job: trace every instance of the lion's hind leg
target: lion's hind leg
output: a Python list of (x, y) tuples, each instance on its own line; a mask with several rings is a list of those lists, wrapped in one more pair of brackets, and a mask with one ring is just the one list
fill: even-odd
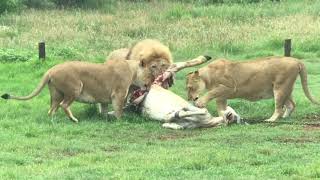
[(285, 104), (284, 108), (285, 106), (285, 111), (282, 117), (284, 118), (289, 117), (294, 110), (295, 108), (295, 101), (294, 103), (293, 99), (291, 95), (286, 101)]
[[(63, 100), (60, 104), (61, 108), (62, 107), (66, 114), (69, 118), (71, 120), (74, 122), (78, 123), (78, 119), (74, 117), (70, 109), (71, 104), (79, 97), (82, 91), (83, 87), (83, 83), (81, 81), (79, 82), (74, 82), (74, 83), (73, 87), (72, 85), (63, 87), (65, 88), (63, 94), (64, 95)], [(78, 84), (79, 84), (79, 86), (75, 85)]]
[(74, 122), (78, 123), (78, 119), (74, 117), (70, 109), (71, 104), (72, 104), (75, 99), (75, 97), (71, 96), (65, 96), (63, 100), (60, 104), (61, 108), (62, 107), (66, 114), (69, 118), (71, 120)]
[(54, 114), (58, 109), (60, 104), (63, 100), (63, 94), (56, 89), (55, 87), (50, 84), (48, 85), (49, 89), (51, 98), (51, 106), (48, 112), (49, 117), (50, 116), (54, 115)]
[(270, 122), (273, 122), (283, 116), (284, 112), (283, 113), (283, 108), (288, 99), (290, 99), (291, 94), (292, 92), (295, 79), (287, 79), (286, 81), (280, 84), (275, 84), (274, 87), (274, 94), (275, 106), (275, 110), (271, 118), (270, 118), (264, 121)]
[(269, 122), (273, 122), (280, 118), (281, 117), (282, 117), (283, 112), (283, 108), (285, 100), (285, 97), (284, 97), (282, 92), (278, 91), (276, 91), (275, 94), (275, 110), (273, 114), (269, 119), (265, 120), (265, 121)]

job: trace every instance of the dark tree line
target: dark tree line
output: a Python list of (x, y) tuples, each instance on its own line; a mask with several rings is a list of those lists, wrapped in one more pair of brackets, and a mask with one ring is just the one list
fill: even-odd
[[(0, 14), (6, 12), (15, 11), (19, 11), (28, 8), (44, 9), (63, 8), (75, 8), (94, 9), (98, 9), (103, 8), (109, 5), (115, 4), (115, 3), (120, 1), (135, 2), (147, 2), (158, 1), (156, 0), (0, 0)], [(174, 1), (184, 3), (206, 4), (225, 3), (258, 3), (264, 1), (285, 1), (283, 0), (167, 0), (170, 1)]]

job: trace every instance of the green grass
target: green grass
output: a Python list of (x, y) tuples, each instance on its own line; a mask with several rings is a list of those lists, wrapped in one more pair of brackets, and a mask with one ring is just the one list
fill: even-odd
[[(0, 100), (0, 179), (182, 179), (305, 179), (320, 178), (320, 130), (319, 126), (320, 108), (310, 103), (304, 95), (298, 79), (294, 92), (297, 108), (291, 117), (273, 124), (261, 122), (272, 114), (274, 107), (273, 100), (250, 102), (239, 100), (230, 100), (229, 104), (251, 125), (235, 125), (210, 129), (202, 129), (178, 131), (163, 129), (160, 123), (134, 114), (127, 114), (119, 121), (107, 121), (98, 115), (94, 106), (76, 103), (72, 107), (75, 116), (80, 119), (80, 124), (74, 124), (60, 111), (52, 118), (47, 116), (49, 105), (49, 97), (47, 88), (35, 99), (25, 102)], [(15, 14), (0, 15), (0, 93), (11, 92), (18, 95), (23, 95), (31, 92), (47, 69), (63, 61), (75, 59), (96, 62), (103, 62), (108, 53), (117, 48), (126, 47), (139, 40), (146, 38), (159, 39), (171, 48), (175, 61), (181, 61), (205, 54), (237, 60), (253, 59), (257, 57), (283, 54), (282, 44), (284, 39), (293, 38), (293, 56), (301, 59), (307, 65), (309, 86), (313, 95), (320, 100), (320, 38), (319, 1), (312, 0), (304, 1), (290, 0), (279, 3), (266, 2), (249, 4), (210, 4), (206, 6), (202, 4), (179, 3), (170, 1), (143, 3), (118, 2), (98, 11), (70, 10), (28, 10)], [(186, 99), (184, 75), (195, 68), (178, 72), (176, 84), (170, 89)], [(42, 63), (37, 58), (37, 42), (46, 40), (48, 58)], [(217, 115), (213, 101), (208, 108), (213, 115)]]

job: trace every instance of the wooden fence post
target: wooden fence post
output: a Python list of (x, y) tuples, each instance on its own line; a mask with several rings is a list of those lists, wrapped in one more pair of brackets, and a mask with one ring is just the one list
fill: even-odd
[(285, 39), (284, 46), (284, 56), (289, 57), (291, 56), (291, 39)]
[(45, 42), (44, 41), (40, 42), (39, 43), (39, 59), (43, 59), (43, 61), (46, 57), (45, 44)]

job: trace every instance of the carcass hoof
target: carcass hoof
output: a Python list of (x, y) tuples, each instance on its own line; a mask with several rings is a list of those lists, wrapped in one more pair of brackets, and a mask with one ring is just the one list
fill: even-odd
[(207, 62), (209, 60), (212, 59), (212, 57), (207, 55), (204, 55), (204, 56), (206, 59)]

